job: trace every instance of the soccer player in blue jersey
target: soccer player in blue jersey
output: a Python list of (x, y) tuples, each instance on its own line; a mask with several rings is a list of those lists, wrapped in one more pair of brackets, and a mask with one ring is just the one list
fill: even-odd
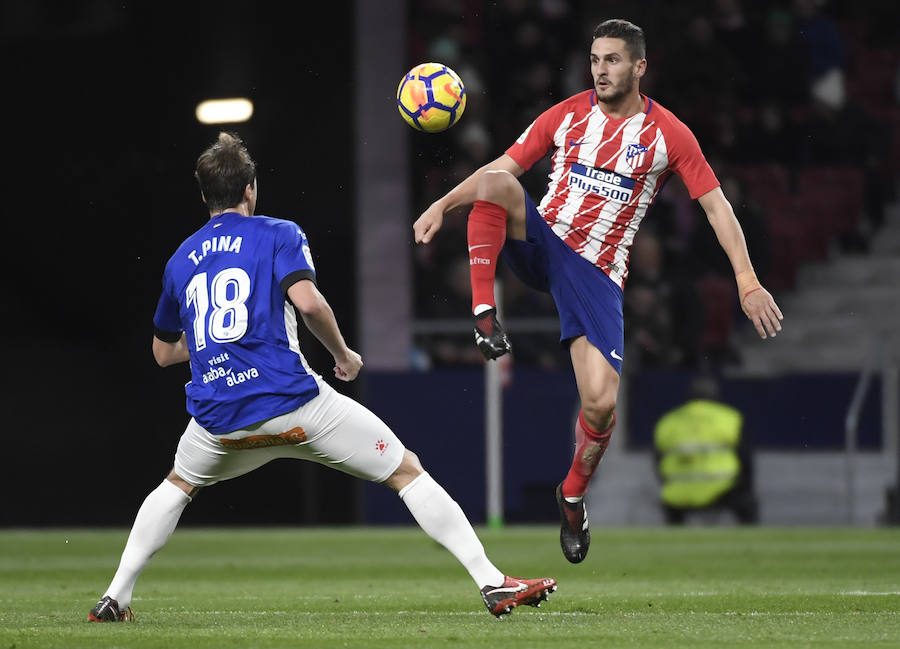
[(223, 132), (198, 158), (195, 175), (211, 219), (181, 244), (166, 266), (154, 323), (153, 354), (160, 367), (189, 361), (192, 377), (186, 388), (189, 423), (178, 444), (172, 471), (146, 498), (138, 512), (113, 580), (87, 619), (98, 622), (134, 620), (130, 604), (137, 577), (174, 531), (183, 510), (200, 488), (247, 473), (278, 457), (315, 461), (361, 478), (384, 484), (396, 491), (423, 530), (456, 557), (475, 581), (490, 612), (498, 618), (520, 605), (538, 606), (556, 587), (556, 580), (510, 578), (493, 565), (461, 508), (429, 474), (382, 420), (365, 407), (333, 389), (307, 363), (298, 345), (298, 317), (334, 357), (334, 377), (347, 382), (356, 378), (363, 364), (360, 355), (347, 346), (329, 304), (318, 289), (313, 260), (304, 231), (292, 221), (254, 215), (258, 190), (255, 164), (238, 135)]

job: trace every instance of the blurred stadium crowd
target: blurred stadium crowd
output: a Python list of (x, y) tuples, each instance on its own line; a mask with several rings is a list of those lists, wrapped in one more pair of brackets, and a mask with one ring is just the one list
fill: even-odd
[[(794, 289), (797, 267), (836, 254), (865, 254), (884, 219), (886, 205), (896, 200), (900, 161), (900, 47), (896, 34), (900, 11), (895, 3), (840, 0), (711, 0), (698, 2), (521, 0), (423, 0), (410, 5), (410, 62), (437, 61), (453, 67), (466, 84), (468, 103), (462, 122), (441, 136), (416, 134), (412, 184), (415, 214), (476, 169), (504, 151), (542, 110), (591, 85), (587, 55), (592, 29), (605, 18), (622, 17), (642, 25), (648, 40), (648, 70), (641, 91), (671, 110), (694, 131), (744, 229), (756, 272), (777, 298)], [(731, 268), (701, 210), (678, 180), (666, 184), (642, 225), (632, 253), (625, 294), (626, 348), (632, 369), (737, 365), (742, 361), (732, 342), (741, 327), (749, 327), (739, 308)], [(445, 232), (428, 247), (417, 247), (414, 274), (416, 285), (415, 317), (420, 320), (465, 318), (471, 309), (464, 228), (469, 208), (460, 208), (445, 219)], [(558, 330), (516, 334), (514, 319), (556, 316), (551, 297), (528, 290), (502, 266), (505, 317), (510, 323), (516, 362), (554, 369), (569, 363), (557, 342)], [(482, 363), (468, 330), (461, 334), (419, 335), (416, 340), (429, 364), (439, 366)], [(534, 200), (542, 197), (550, 164), (547, 158), (521, 178)]]

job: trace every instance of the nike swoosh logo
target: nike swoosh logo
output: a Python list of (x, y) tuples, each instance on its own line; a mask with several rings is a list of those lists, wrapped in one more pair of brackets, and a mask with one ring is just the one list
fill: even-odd
[(615, 349), (616, 348), (612, 348), (609, 353), (611, 357), (617, 360), (622, 361), (623, 357), (618, 354)]
[(221, 223), (216, 223), (218, 224), (214, 224), (213, 227), (214, 229), (219, 227), (223, 224)]
[(479, 245), (469, 246), (467, 251), (471, 252), (472, 250), (484, 247), (489, 247), (494, 244), (477, 244)]
[(581, 146), (585, 142), (582, 140), (577, 140), (579, 141), (574, 140), (570, 140), (569, 143), (569, 148), (573, 148), (577, 146)]
[(527, 589), (527, 585), (520, 582), (518, 586), (514, 587), (497, 588), (493, 589), (487, 593), (488, 595), (496, 593), (513, 593), (522, 591)]

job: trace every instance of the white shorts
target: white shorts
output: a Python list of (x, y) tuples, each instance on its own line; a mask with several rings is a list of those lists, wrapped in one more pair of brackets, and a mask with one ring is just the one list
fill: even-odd
[(320, 381), (320, 394), (296, 410), (224, 435), (211, 435), (192, 418), (178, 444), (174, 464), (176, 474), (193, 486), (204, 487), (245, 474), (277, 458), (292, 458), (317, 462), (370, 481), (382, 482), (392, 475), (401, 463), (405, 447), (385, 423), (367, 408)]

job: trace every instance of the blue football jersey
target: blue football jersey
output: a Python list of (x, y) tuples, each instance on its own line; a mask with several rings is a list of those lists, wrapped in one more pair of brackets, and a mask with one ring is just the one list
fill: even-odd
[(296, 311), (286, 296), (287, 289), (298, 280), (315, 280), (315, 271), (305, 232), (291, 221), (263, 216), (246, 217), (236, 212), (227, 212), (212, 219), (182, 243), (165, 267), (162, 291), (153, 320), (157, 337), (174, 343), (184, 331), (190, 353), (191, 381), (185, 386), (188, 412), (211, 434), (224, 434), (293, 410), (318, 395), (320, 376), (309, 367), (299, 347)]

